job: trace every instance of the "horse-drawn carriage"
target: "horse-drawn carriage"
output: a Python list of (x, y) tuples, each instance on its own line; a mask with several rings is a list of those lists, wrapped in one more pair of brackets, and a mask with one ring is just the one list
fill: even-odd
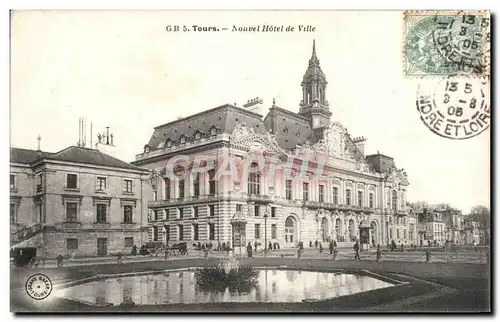
[(170, 246), (167, 246), (167, 250), (168, 254), (173, 256), (180, 255), (187, 255), (188, 253), (187, 248), (187, 244), (186, 242), (182, 242), (180, 243), (174, 244)]
[(37, 267), (39, 263), (39, 259), (36, 256), (37, 252), (37, 248), (31, 247), (17, 248), (17, 247), (11, 250), (11, 256), (13, 259), (14, 265), (18, 266), (19, 267), (26, 267), (28, 268), (33, 267)]

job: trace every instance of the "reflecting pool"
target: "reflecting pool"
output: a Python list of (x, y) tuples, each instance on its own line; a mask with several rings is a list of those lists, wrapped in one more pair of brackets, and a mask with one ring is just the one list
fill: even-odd
[(156, 274), (121, 277), (95, 281), (57, 291), (57, 296), (94, 305), (116, 305), (133, 302), (137, 305), (167, 304), (182, 303), (249, 302), (300, 302), (304, 300), (320, 300), (348, 295), (393, 286), (395, 285), (369, 276), (351, 274), (271, 269), (259, 269), (258, 284), (247, 293), (225, 291), (220, 293), (205, 292), (197, 287), (194, 271), (181, 271)]

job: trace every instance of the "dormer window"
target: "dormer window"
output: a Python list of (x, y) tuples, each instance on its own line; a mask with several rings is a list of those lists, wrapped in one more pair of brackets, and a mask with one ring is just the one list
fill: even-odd
[(150, 152), (150, 148), (149, 145), (145, 145), (144, 149), (144, 153), (149, 153)]
[(185, 142), (185, 137), (183, 136), (181, 136), (180, 141), (181, 144), (184, 144)]
[(210, 133), (213, 137), (214, 136), (216, 135), (216, 128), (213, 127), (210, 131)]
[(166, 147), (169, 148), (172, 146), (172, 142), (169, 140), (167, 140), (166, 143)]
[(199, 140), (201, 137), (200, 133), (198, 132), (196, 132), (195, 135), (195, 140)]

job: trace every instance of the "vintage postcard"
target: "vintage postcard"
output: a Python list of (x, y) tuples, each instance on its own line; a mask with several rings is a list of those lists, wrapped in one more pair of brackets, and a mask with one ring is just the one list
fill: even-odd
[(419, 11), (33, 11), (13, 10), (10, 16), (11, 147), (10, 152), (10, 300), (12, 312), (491, 312), (490, 255), (490, 152), (491, 96), (490, 14), (489, 10)]

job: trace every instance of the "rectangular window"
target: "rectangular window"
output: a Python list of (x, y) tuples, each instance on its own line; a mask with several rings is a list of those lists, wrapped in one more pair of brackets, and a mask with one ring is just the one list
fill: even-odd
[(97, 177), (96, 186), (96, 190), (99, 191), (104, 191), (107, 187), (106, 177)]
[(153, 226), (153, 241), (158, 241), (159, 233), (159, 226)]
[(258, 164), (253, 162), (250, 168), (250, 172), (248, 176), (248, 194), (253, 195), (260, 195), (260, 174), (258, 166)]
[(403, 236), (405, 240), (407, 237), (407, 232), (405, 228), (403, 231)]
[(200, 195), (200, 191), (199, 178), (199, 173), (198, 173), (193, 180), (193, 184), (194, 196), (197, 197)]
[(400, 239), (398, 238), (400, 238), (399, 229), (397, 229), (396, 232), (396, 238)]
[(78, 187), (77, 182), (77, 178), (78, 180), (77, 174), (67, 174), (66, 177), (66, 188), (73, 189), (77, 189)]
[(374, 208), (374, 197), (373, 193), (369, 193), (369, 206), (370, 208)]
[(209, 195), (214, 195), (216, 192), (216, 184), (215, 175), (216, 173), (214, 169), (213, 169), (208, 172), (209, 176)]
[(209, 205), (209, 216), (215, 216), (215, 205)]
[(12, 203), (10, 205), (10, 223), (15, 224), (17, 220), (16, 219), (17, 215), (16, 217), (16, 205)]
[(260, 224), (255, 224), (255, 239), (260, 239)]
[(127, 193), (131, 194), (133, 191), (133, 181), (130, 179), (124, 179), (124, 192)]
[(154, 211), (153, 209), (154, 216), (154, 220), (157, 221), (159, 220), (159, 210), (155, 209)]
[(184, 215), (184, 208), (180, 207), (182, 208), (178, 208), (179, 214), (179, 218), (182, 219), (183, 219)]
[(124, 215), (123, 220), (124, 223), (133, 223), (133, 206), (131, 205), (124, 205), (123, 207), (123, 211)]
[(208, 224), (209, 236), (209, 240), (215, 240), (215, 225), (214, 223), (210, 223)]
[(14, 174), (10, 174), (10, 189), (16, 189), (16, 180), (15, 180), (16, 178)]
[(177, 240), (181, 241), (184, 240), (184, 236), (183, 225), (178, 225), (178, 233), (179, 239)]
[(254, 215), (257, 216), (255, 217), (260, 216), (260, 206), (256, 205), (254, 207)]
[(184, 189), (184, 180), (180, 180), (178, 185), (179, 189), (179, 198), (183, 199), (185, 195), (184, 192), (185, 192)]
[(324, 187), (326, 186), (322, 185), (319, 185), (319, 202), (324, 202)]
[(197, 223), (196, 223), (194, 224), (193, 225), (193, 240), (197, 241), (199, 238), (199, 229), (198, 229), (199, 227)]
[(165, 178), (164, 180), (165, 190), (165, 198), (166, 200), (170, 200), (171, 198), (171, 183), (169, 178)]
[(272, 224), (271, 227), (271, 238), (273, 239), (277, 239), (277, 226), (276, 224)]
[(351, 205), (351, 191), (350, 189), (346, 189), (346, 203), (347, 205)]
[(309, 183), (303, 183), (303, 201), (309, 201)]
[(157, 191), (153, 191), (153, 200), (156, 201), (157, 199)]
[(198, 218), (199, 214), (199, 210), (198, 206), (194, 206), (193, 209), (193, 214), (194, 218)]
[(134, 238), (132, 237), (125, 237), (124, 240), (124, 247), (133, 247), (134, 243)]
[(96, 206), (97, 214), (97, 218), (96, 218), (98, 223), (106, 223), (107, 217), (107, 205), (105, 204), (97, 204)]
[(358, 191), (358, 206), (361, 207), (363, 206), (363, 193), (362, 191)]
[(78, 204), (76, 203), (75, 203), (70, 202), (66, 203), (66, 222), (76, 222), (77, 220), (77, 210)]
[(40, 174), (36, 176), (36, 188), (37, 192), (39, 192), (43, 190), (43, 176), (44, 175)]
[(392, 239), (393, 237), (393, 233), (391, 228), (389, 231), (390, 238)]
[(334, 204), (338, 204), (338, 187), (333, 187), (333, 202)]
[(274, 218), (276, 217), (276, 207), (271, 207), (271, 217)]
[(286, 180), (286, 199), (288, 200), (292, 200), (292, 180)]
[(78, 239), (76, 238), (67, 238), (66, 241), (67, 246), (67, 250), (77, 250), (78, 248)]
[(237, 204), (236, 207), (236, 212), (242, 212), (243, 210), (243, 205), (241, 204)]

